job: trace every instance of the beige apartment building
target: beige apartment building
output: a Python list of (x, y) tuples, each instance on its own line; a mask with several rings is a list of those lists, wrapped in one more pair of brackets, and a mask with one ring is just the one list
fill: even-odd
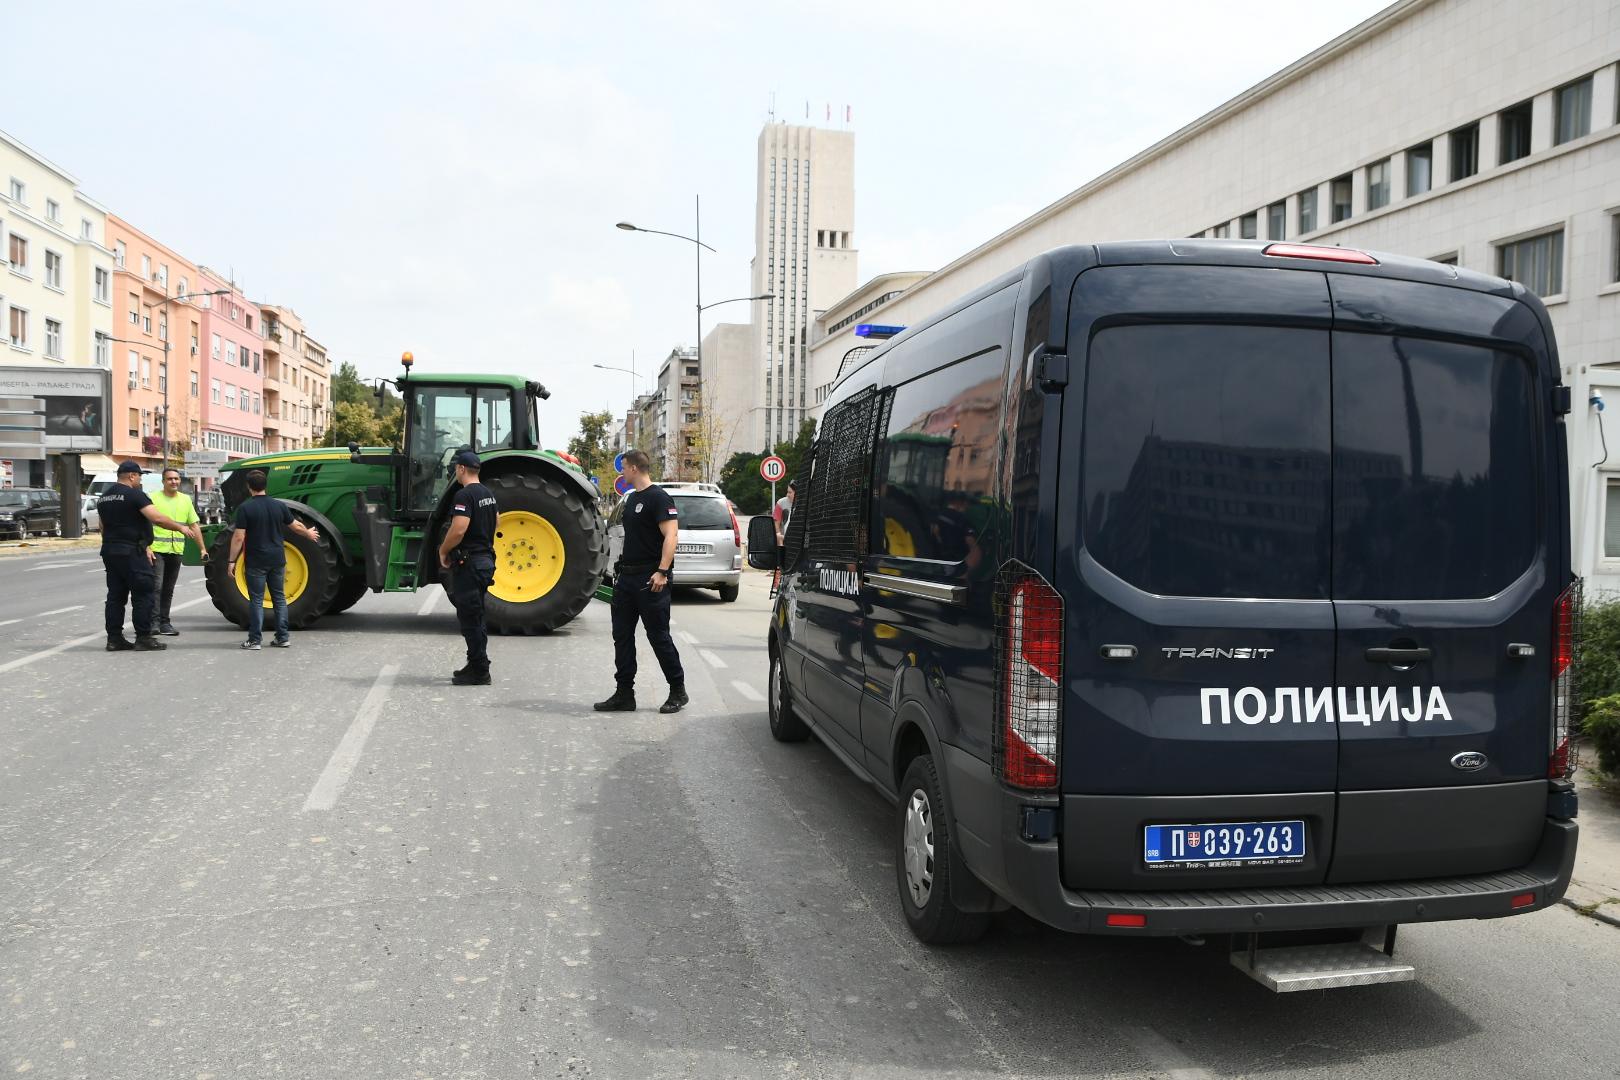
[(264, 322), (265, 396), (264, 422), (266, 449), (270, 452), (300, 449), (321, 445), (326, 432), (331, 404), (331, 378), (330, 361), (324, 346), (309, 335), (301, 319), (291, 307), (260, 304)]

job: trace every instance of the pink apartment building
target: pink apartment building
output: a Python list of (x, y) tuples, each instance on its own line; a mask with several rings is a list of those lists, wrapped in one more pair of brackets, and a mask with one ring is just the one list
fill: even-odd
[(199, 290), (229, 289), (229, 295), (207, 297), (202, 303), (199, 333), (200, 385), (200, 431), (193, 448), (224, 451), (231, 460), (264, 453), (264, 341), (261, 311), (234, 284), (205, 267), (200, 267)]

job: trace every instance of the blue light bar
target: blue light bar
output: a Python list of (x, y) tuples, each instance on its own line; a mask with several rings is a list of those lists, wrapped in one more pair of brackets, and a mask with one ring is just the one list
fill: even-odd
[(860, 337), (873, 338), (887, 338), (895, 336), (903, 332), (907, 327), (899, 326), (872, 324), (858, 324), (855, 329), (855, 334)]

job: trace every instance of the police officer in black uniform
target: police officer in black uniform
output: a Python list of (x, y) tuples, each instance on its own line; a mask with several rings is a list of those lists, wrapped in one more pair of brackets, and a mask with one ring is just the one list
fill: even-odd
[(459, 626), (466, 642), (467, 664), (451, 674), (453, 685), (487, 685), (491, 683), (484, 604), (486, 591), (494, 581), (495, 555), (493, 545), (499, 512), (493, 492), (479, 482), (481, 460), (475, 452), (464, 448), (453, 459), (454, 479), (461, 487), (452, 495), (449, 527), (439, 549), (440, 566), (452, 573), (449, 595), (456, 610)]
[[(106, 573), (107, 591), (105, 614), (106, 651), (162, 651), (167, 646), (154, 635), (157, 582), (155, 564), (153, 525), (183, 533), (185, 527), (159, 512), (141, 486), (142, 469), (135, 461), (125, 461), (117, 467), (117, 483), (99, 498), (97, 508), (102, 530), (101, 554)], [(124, 609), (131, 599), (136, 640), (131, 643), (123, 634)]]
[(688, 703), (683, 668), (669, 629), (674, 556), (678, 540), (678, 509), (669, 494), (651, 482), (649, 457), (641, 450), (631, 450), (623, 456), (624, 475), (635, 490), (626, 496), (623, 517), (624, 539), (620, 560), (615, 567), (612, 607), (612, 623), (616, 665), (616, 691), (611, 697), (594, 705), (596, 712), (635, 710), (634, 682), (637, 671), (635, 636), (637, 621), (642, 624), (670, 688), (660, 713), (676, 713)]

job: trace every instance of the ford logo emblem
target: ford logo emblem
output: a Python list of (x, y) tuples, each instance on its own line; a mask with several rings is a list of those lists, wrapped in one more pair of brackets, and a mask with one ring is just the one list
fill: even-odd
[(1475, 751), (1465, 751), (1455, 755), (1450, 759), (1453, 767), (1463, 771), (1477, 771), (1484, 768), (1488, 763), (1488, 759), (1483, 753)]

